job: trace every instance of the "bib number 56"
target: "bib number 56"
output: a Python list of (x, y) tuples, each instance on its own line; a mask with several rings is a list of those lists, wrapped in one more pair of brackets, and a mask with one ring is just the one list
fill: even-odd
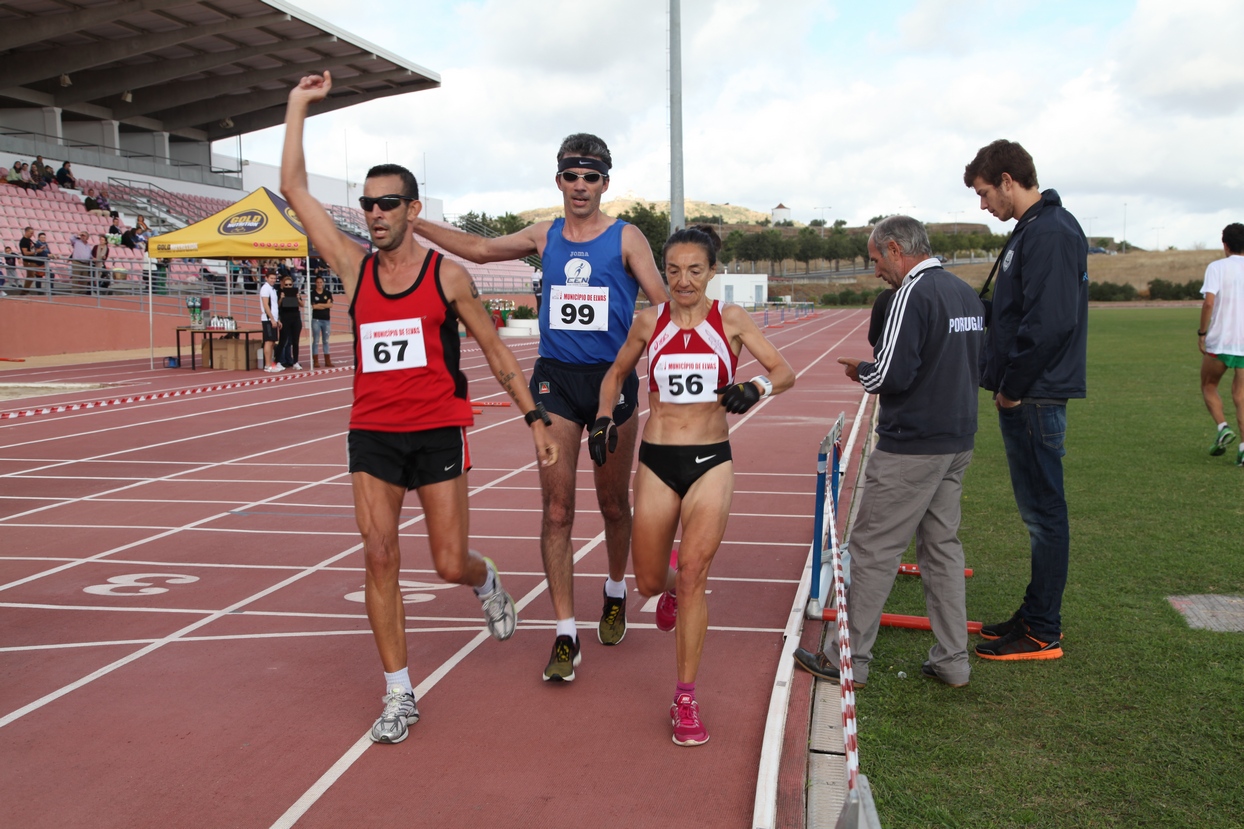
[(691, 395), (701, 395), (704, 390), (703, 379), (701, 375), (697, 374), (693, 374), (687, 375), (684, 382), (683, 375), (677, 374), (669, 374), (669, 383), (670, 391), (673, 396), (681, 396), (685, 392)]

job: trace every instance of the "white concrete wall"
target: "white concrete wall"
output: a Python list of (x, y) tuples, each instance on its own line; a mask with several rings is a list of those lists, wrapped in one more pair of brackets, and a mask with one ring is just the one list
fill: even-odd
[(764, 303), (767, 299), (768, 285), (768, 274), (734, 273), (719, 273), (709, 283), (705, 292), (708, 298), (724, 302), (732, 302), (745, 306)]

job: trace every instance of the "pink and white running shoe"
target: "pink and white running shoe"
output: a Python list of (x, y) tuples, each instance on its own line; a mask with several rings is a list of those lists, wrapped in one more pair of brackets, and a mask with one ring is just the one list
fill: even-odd
[(672, 741), (679, 746), (697, 746), (706, 743), (709, 737), (699, 715), (698, 704), (689, 693), (684, 693), (677, 696), (670, 709), (670, 714), (673, 727)]
[(675, 629), (677, 617), (677, 595), (667, 590), (659, 597), (656, 607), (656, 625), (659, 630), (667, 632)]

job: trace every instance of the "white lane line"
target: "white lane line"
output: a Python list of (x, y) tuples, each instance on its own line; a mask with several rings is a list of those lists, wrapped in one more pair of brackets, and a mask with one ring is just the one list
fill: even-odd
[[(272, 829), (286, 829), (293, 826), (320, 797), (340, 778), (371, 744), (368, 732), (364, 734), (272, 825)], [(415, 689), (417, 697), (421, 697), (453, 667), (473, 651), (486, 637), (487, 633), (481, 633), (452, 657)], [(603, 530), (596, 538), (574, 556), (575, 564), (593, 548), (604, 540)], [(543, 581), (519, 603), (520, 609), (525, 606), (547, 587), (547, 581)], [(746, 415), (741, 422), (735, 424), (735, 429), (750, 417)], [(768, 397), (761, 405), (773, 399)], [(636, 416), (642, 416), (644, 412), (639, 412)], [(822, 354), (816, 361), (826, 356)]]
[[(370, 628), (343, 630), (279, 632), (244, 634), (191, 636), (184, 637), (171, 644), (306, 638), (348, 636), (373, 636)], [(143, 645), (152, 644), (160, 640), (148, 639), (129, 639), (104, 641), (9, 647), (0, 647), (0, 653), (6, 653), (88, 649), (92, 648)], [(468, 625), (407, 628), (409, 634), (478, 632), (481, 626), (477, 623)], [(781, 628), (709, 625), (709, 632), (759, 633), (769, 635), (783, 633)], [(555, 630), (555, 620), (522, 622), (522, 631)], [(657, 630), (655, 623), (628, 622), (628, 630)], [(417, 695), (423, 694), (417, 688)]]
[[(372, 743), (369, 736), (370, 728), (301, 796), (272, 825), (272, 829), (286, 829), (293, 826), (320, 797), (344, 774)], [(423, 698), (439, 681), (489, 637), (487, 631), (482, 631), (457, 652), (439, 666), (414, 689), (416, 698)], [(548, 587), (546, 578), (515, 604), (520, 612)], [(586, 555), (604, 541), (604, 530), (581, 548), (573, 557), (573, 563), (577, 563)]]

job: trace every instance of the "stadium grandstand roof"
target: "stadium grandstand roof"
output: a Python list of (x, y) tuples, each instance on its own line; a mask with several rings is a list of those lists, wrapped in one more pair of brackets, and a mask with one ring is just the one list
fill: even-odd
[(317, 114), (376, 99), (440, 86), (439, 75), (333, 26), (281, 0), (5, 0), (0, 3), (0, 109), (59, 107), (63, 118), (115, 121), (127, 128), (163, 132), (202, 142), (232, 137), (282, 123), (289, 88), (302, 74), (330, 69), (334, 85), (330, 98), (311, 109)]

